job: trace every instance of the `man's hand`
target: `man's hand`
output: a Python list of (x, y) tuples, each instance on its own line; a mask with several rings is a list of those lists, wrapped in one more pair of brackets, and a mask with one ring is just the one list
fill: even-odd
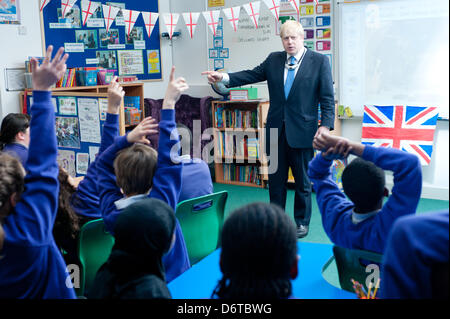
[(127, 134), (127, 141), (130, 143), (142, 143), (148, 145), (150, 145), (150, 141), (146, 138), (146, 136), (158, 133), (157, 129), (159, 124), (155, 124), (156, 120), (151, 117), (147, 117), (137, 125), (131, 132)]
[(320, 134), (325, 133), (329, 134), (330, 132), (329, 128), (325, 126), (319, 126), (318, 130), (317, 130), (315, 135), (314, 138), (315, 138), (320, 135)]
[(219, 72), (215, 71), (205, 71), (200, 74), (202, 75), (207, 75), (208, 83), (211, 84), (213, 84), (222, 81), (223, 77), (223, 74)]
[(119, 113), (119, 109), (124, 96), (125, 96), (125, 92), (122, 87), (117, 81), (117, 76), (113, 76), (115, 77), (113, 79), (109, 85), (107, 92), (108, 92), (108, 107), (107, 112), (111, 114), (117, 114)]
[(174, 109), (176, 103), (179, 99), (182, 93), (182, 92), (186, 91), (189, 87), (184, 78), (180, 77), (174, 80), (174, 76), (175, 68), (173, 65), (171, 72), (169, 80), (169, 84), (167, 88), (162, 108), (165, 109)]
[(322, 151), (322, 156), (328, 159), (343, 158), (347, 157), (352, 149), (352, 143), (348, 139), (341, 137), (334, 136), (324, 132), (323, 132), (314, 138), (313, 143), (314, 148)]
[(63, 47), (60, 48), (53, 59), (51, 60), (53, 50), (53, 46), (51, 44), (47, 49), (45, 58), (42, 64), (38, 67), (38, 61), (34, 58), (31, 59), (32, 80), (33, 84), (33, 89), (37, 91), (50, 91), (51, 87), (64, 75), (67, 68), (66, 63), (69, 55), (65, 54), (61, 59), (61, 57), (64, 51)]

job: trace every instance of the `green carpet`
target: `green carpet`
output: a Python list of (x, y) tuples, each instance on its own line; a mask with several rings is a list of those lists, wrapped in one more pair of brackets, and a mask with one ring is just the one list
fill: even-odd
[[(244, 205), (254, 202), (269, 202), (269, 193), (268, 189), (214, 183), (214, 191), (216, 192), (225, 190), (228, 191), (228, 197), (225, 209), (225, 219), (234, 210)], [(321, 216), (317, 204), (315, 193), (312, 193), (312, 213), (308, 236), (298, 241), (317, 243), (323, 243), (332, 244), (324, 231), (322, 225)], [(421, 199), (418, 206), (417, 212), (419, 214), (447, 209), (449, 209), (449, 201), (426, 199)], [(338, 287), (339, 285), (336, 265), (333, 263), (324, 274), (324, 278), (330, 283)], [(294, 190), (288, 189), (286, 207), (287, 213), (294, 221), (293, 214)]]

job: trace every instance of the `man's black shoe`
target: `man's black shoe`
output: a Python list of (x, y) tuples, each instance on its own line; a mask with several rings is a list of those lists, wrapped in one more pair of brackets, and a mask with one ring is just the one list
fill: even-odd
[(307, 236), (309, 230), (309, 226), (305, 225), (301, 225), (297, 226), (297, 238), (303, 238)]

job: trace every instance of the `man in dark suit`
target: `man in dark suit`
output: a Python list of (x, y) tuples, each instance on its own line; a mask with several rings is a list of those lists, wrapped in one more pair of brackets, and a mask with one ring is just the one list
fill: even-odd
[[(297, 226), (297, 237), (301, 238), (307, 236), (311, 214), (311, 184), (307, 174), (308, 163), (314, 156), (312, 144), (313, 138), (323, 132), (328, 132), (333, 129), (334, 119), (334, 96), (333, 83), (330, 65), (326, 56), (304, 48), (304, 30), (300, 23), (289, 19), (282, 25), (280, 35), (285, 51), (271, 53), (264, 62), (252, 70), (242, 71), (228, 74), (214, 71), (204, 71), (202, 75), (207, 75), (209, 83), (221, 82), (229, 87), (235, 87), (263, 81), (267, 81), (270, 98), (270, 107), (268, 113), (266, 125), (266, 153), (270, 157), (270, 150), (278, 150), (278, 169), (274, 172), (269, 174), (269, 186), (270, 202), (285, 208), (287, 190), (286, 185), (289, 167), (291, 167), (295, 182), (294, 216)], [(278, 141), (270, 141), (270, 129), (277, 129)], [(318, 128), (318, 111), (319, 103), (321, 110), (321, 126)]]

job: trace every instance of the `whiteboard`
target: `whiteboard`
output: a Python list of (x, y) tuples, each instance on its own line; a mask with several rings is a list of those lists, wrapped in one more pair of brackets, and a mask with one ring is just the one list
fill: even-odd
[[(228, 8), (236, 6), (241, 6), (239, 18), (238, 30), (235, 32), (223, 13), (219, 16), (223, 19), (223, 48), (229, 48), (229, 57), (224, 60), (224, 69), (228, 72), (235, 72), (243, 70), (252, 69), (263, 62), (271, 52), (284, 50), (280, 39), (278, 23), (263, 1), (261, 1), (260, 8), (259, 26), (256, 29), (242, 5), (250, 2), (243, 0), (228, 0), (224, 8)], [(214, 48), (213, 38), (208, 28), (208, 48)], [(286, 0), (282, 0), (282, 6), (285, 8), (292, 8)], [(209, 58), (209, 69), (213, 71), (214, 67), (213, 60)], [(210, 8), (207, 10), (216, 10), (219, 8)]]
[(339, 25), (339, 104), (350, 107), (356, 116), (363, 115), (363, 105), (394, 105), (437, 106), (440, 110), (440, 118), (449, 118), (449, 12), (449, 0), (422, 1), (412, 0), (385, 0), (376, 2), (370, 1), (363, 1), (356, 3), (338, 3)]

